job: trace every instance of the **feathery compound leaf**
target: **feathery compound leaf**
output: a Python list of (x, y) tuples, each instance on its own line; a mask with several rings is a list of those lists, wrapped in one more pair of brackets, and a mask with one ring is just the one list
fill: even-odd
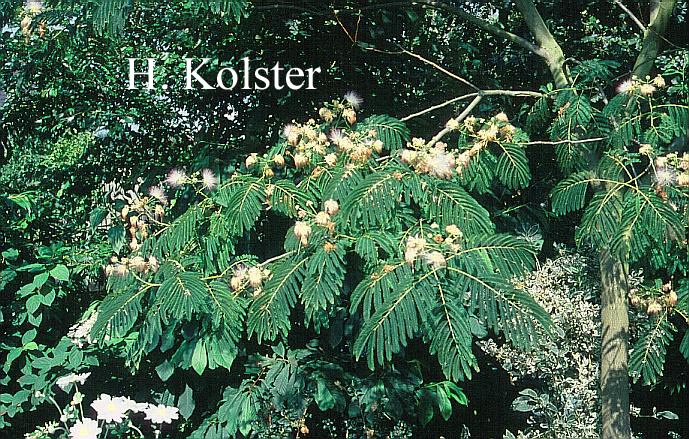
[(264, 340), (275, 340), (279, 335), (286, 336), (291, 326), (290, 317), (291, 308), (295, 305), (300, 288), (306, 275), (305, 265), (308, 261), (308, 258), (299, 259), (290, 258), (270, 266), (273, 275), (265, 284), (263, 290), (249, 307), (247, 322), (249, 336), (256, 334), (259, 345)]
[(325, 250), (322, 246), (310, 257), (307, 266), (307, 274), (301, 291), (301, 295), (305, 310), (307, 324), (313, 321), (317, 328), (322, 324), (327, 324), (327, 318), (325, 322), (316, 321), (319, 313), (326, 310), (335, 303), (336, 299), (341, 293), (346, 271), (344, 263), (345, 250), (340, 246), (336, 246), (331, 250)]
[(287, 216), (295, 217), (297, 213), (297, 207), (304, 208), (310, 199), (310, 197), (296, 186), (291, 180), (278, 180), (271, 186), (270, 203), (272, 209)]
[(153, 240), (153, 254), (162, 259), (169, 255), (177, 254), (198, 236), (198, 231), (199, 223), (202, 218), (202, 212), (199, 207), (193, 206), (174, 220), (166, 230), (161, 234), (157, 240)]
[(434, 306), (434, 301), (433, 297), (434, 289), (431, 276), (434, 270), (407, 284), (402, 288), (398, 285), (383, 289), (383, 297), (374, 299), (375, 312), (368, 318), (364, 317), (364, 323), (357, 337), (353, 347), (353, 352), (358, 360), (365, 351), (369, 368), (373, 370), (376, 363), (381, 365), (392, 360), (392, 355), (398, 352), (407, 345), (407, 341), (416, 335), (422, 324), (427, 321), (429, 312)]
[(120, 34), (124, 28), (131, 6), (131, 0), (98, 0), (95, 4), (93, 11), (93, 23), (96, 31), (102, 35), (107, 34), (114, 36)]
[(683, 338), (680, 345), (679, 350), (680, 352), (684, 357), (687, 362), (689, 362), (689, 330), (686, 330)]
[(437, 181), (434, 185), (430, 201), (423, 206), (425, 217), (444, 227), (451, 224), (455, 224), (462, 230), (471, 234), (479, 234), (490, 233), (494, 231), (494, 226), (490, 219), (489, 213), (469, 194), (457, 183), (450, 181)]
[(266, 200), (264, 183), (260, 179), (253, 177), (243, 176), (235, 182), (222, 188), (218, 193), (215, 200), (222, 206), (224, 206), (224, 214), (226, 217), (231, 231), (234, 236), (241, 236), (252, 229), (262, 210), (263, 204)]
[(242, 330), (242, 324), (245, 312), (244, 308), (234, 295), (225, 281), (218, 280), (214, 280), (207, 285), (209, 297), (209, 304), (212, 322), (215, 327), (223, 327), (227, 328), (232, 339), (236, 341)]
[(496, 169), (496, 175), (502, 184), (504, 184), (508, 189), (515, 190), (521, 188), (526, 187), (531, 179), (531, 176), (528, 164), (528, 160), (524, 148), (518, 145), (510, 144), (505, 144), (499, 143), (502, 153), (498, 159)]
[(663, 312), (658, 317), (648, 320), (641, 331), (639, 338), (630, 352), (629, 363), (630, 371), (635, 383), (640, 377), (646, 385), (655, 384), (662, 375), (667, 351), (667, 347), (673, 339), (676, 329), (673, 324), (669, 322), (667, 312)]
[(358, 132), (366, 132), (370, 130), (375, 130), (377, 134), (378, 139), (382, 141), (386, 149), (391, 152), (401, 149), (410, 137), (410, 133), (404, 122), (390, 116), (384, 115), (372, 115), (361, 122), (356, 127)]
[(556, 185), (551, 194), (552, 204), (553, 210), (556, 215), (564, 215), (582, 209), (585, 204), (587, 189), (593, 175), (589, 172), (578, 172), (571, 175)]
[(605, 192), (596, 193), (592, 198), (583, 215), (580, 226), (576, 231), (576, 241), (579, 243), (586, 241), (590, 242), (600, 249), (608, 248), (611, 237), (615, 236), (619, 226), (622, 216), (623, 202), (622, 185), (618, 184), (611, 187)]
[(396, 222), (396, 211), (400, 205), (399, 200), (403, 187), (396, 172), (389, 171), (385, 172), (376, 172), (369, 175), (348, 194), (343, 198), (341, 213), (344, 222), (353, 225), (360, 224), (366, 228), (381, 226), (388, 227)]
[(139, 288), (135, 285), (129, 285), (129, 286), (115, 291), (109, 294), (101, 303), (98, 309), (98, 316), (90, 333), (92, 338), (101, 341), (107, 336), (111, 337), (122, 337), (132, 328), (142, 310), (141, 305), (141, 297), (149, 288)]
[(430, 353), (438, 356), (438, 360), (447, 379), (453, 381), (459, 381), (472, 376), (472, 369), (478, 370), (477, 361), (471, 350), (472, 338), (469, 316), (462, 303), (461, 298), (454, 298), (439, 285), (438, 290), (442, 303), (433, 312), (433, 321), (430, 339)]
[(163, 318), (178, 320), (189, 320), (195, 312), (204, 313), (208, 312), (207, 302), (208, 288), (204, 281), (200, 277), (200, 273), (190, 272), (181, 272), (173, 277), (170, 277), (163, 281), (156, 294), (156, 305), (160, 306)]
[(495, 234), (475, 237), (468, 240), (465, 248), (449, 259), (452, 265), (479, 277), (485, 274), (497, 274), (508, 279), (522, 275), (527, 271), (533, 269), (536, 258), (534, 248), (526, 241), (507, 234)]
[[(394, 256), (397, 252), (397, 244), (395, 236), (384, 231), (377, 231), (373, 230), (365, 233), (357, 238), (354, 248), (354, 251), (368, 263), (375, 263), (380, 259), (386, 260)], [(380, 253), (381, 251), (385, 253), (382, 256)]]
[(610, 245), (611, 251), (621, 256), (629, 257), (630, 261), (636, 261), (642, 257), (654, 242), (681, 240), (684, 235), (684, 228), (681, 216), (674, 210), (653, 191), (628, 191), (625, 199), (621, 221)]
[(547, 312), (527, 293), (516, 288), (508, 281), (501, 277), (493, 275), (486, 275), (479, 277), (459, 268), (453, 267), (448, 267), (454, 276), (458, 292), (470, 292), (472, 310), (476, 310), (476, 315), (489, 327), (498, 332), (502, 332), (509, 341), (519, 348), (525, 349), (533, 346), (538, 333), (536, 325), (540, 325), (548, 334), (551, 326), (551, 321)]

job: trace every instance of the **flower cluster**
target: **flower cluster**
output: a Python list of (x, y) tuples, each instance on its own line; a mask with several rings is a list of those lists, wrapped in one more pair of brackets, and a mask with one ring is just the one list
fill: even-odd
[(664, 79), (661, 75), (658, 75), (654, 78), (647, 76), (642, 80), (635, 76), (620, 83), (617, 87), (617, 92), (632, 95), (636, 95), (649, 96), (656, 92), (658, 88), (662, 88), (665, 87), (666, 83)]
[(678, 296), (671, 282), (667, 282), (659, 287), (646, 287), (642, 286), (630, 289), (629, 298), (630, 305), (639, 310), (644, 312), (650, 316), (658, 315), (665, 310), (671, 310), (677, 304)]
[(107, 277), (114, 275), (123, 276), (131, 271), (135, 273), (141, 273), (145, 274), (151, 272), (155, 272), (159, 269), (159, 264), (158, 260), (155, 256), (151, 255), (147, 260), (141, 256), (136, 256), (129, 258), (125, 257), (119, 258), (116, 256), (111, 257), (110, 263), (105, 268), (105, 273)]
[(447, 266), (447, 254), (456, 253), (461, 250), (461, 242), (463, 235), (460, 229), (456, 225), (452, 224), (445, 227), (445, 236), (439, 232), (440, 227), (435, 223), (431, 225), (431, 230), (423, 236), (416, 235), (408, 237), (405, 244), (404, 257), (406, 263), (412, 265), (418, 260), (434, 268), (441, 268)]
[[(332, 218), (337, 215), (340, 209), (339, 204), (336, 200), (330, 199), (323, 202), (323, 209), (317, 212), (313, 217), (312, 221), (315, 226), (328, 230), (331, 234), (334, 233), (335, 223)], [(299, 210), (298, 215), (301, 219), (294, 224), (293, 231), (294, 235), (300, 240), (300, 244), (305, 247), (309, 245), (309, 238), (312, 233), (312, 228), (310, 222), (306, 220), (308, 213), (304, 210)]]
[(374, 154), (382, 154), (384, 143), (379, 139), (376, 130), (358, 131), (331, 127), (337, 126), (339, 121), (344, 120), (350, 125), (356, 124), (356, 111), (361, 104), (361, 98), (353, 93), (348, 93), (342, 101), (334, 101), (319, 110), (320, 122), (313, 118), (302, 124), (293, 122), (284, 127), (282, 134), (285, 144), (284, 152), (273, 154), (260, 155), (256, 153), (250, 154), (245, 161), (246, 168), (260, 170), (264, 176), (273, 177), (275, 173), (290, 164), (296, 169), (309, 170), (315, 175), (323, 171), (323, 167), (334, 167), (342, 156), (346, 158), (349, 167), (366, 162)]
[(264, 281), (268, 279), (271, 274), (270, 270), (257, 266), (248, 267), (243, 264), (238, 264), (235, 268), (229, 282), (230, 286), (234, 291), (238, 291), (249, 286), (254, 289), (255, 296), (256, 295), (260, 294)]
[[(214, 190), (217, 186), (219, 180), (211, 170), (207, 168), (193, 174), (189, 175), (182, 169), (174, 169), (169, 172), (165, 182), (170, 188), (178, 188), (188, 184), (196, 185), (196, 184), (200, 185), (202, 189), (209, 191)], [(160, 186), (155, 186), (151, 191), (155, 190), (158, 195), (164, 195), (164, 192)], [(152, 196), (162, 201), (162, 197), (155, 196), (151, 193)]]
[[(64, 428), (56, 422), (50, 422), (25, 435), (25, 439), (45, 439), (49, 438), (58, 431), (63, 431), (69, 439), (98, 439), (106, 436), (131, 437), (130, 430), (138, 432), (138, 437), (144, 437), (141, 431), (131, 422), (131, 415), (137, 413), (145, 414), (145, 420), (149, 420), (156, 430), (156, 436), (158, 438), (162, 424), (170, 424), (179, 418), (179, 409), (162, 404), (153, 404), (137, 402), (128, 397), (102, 394), (89, 405), (95, 412), (95, 419), (86, 417), (81, 406), (85, 396), (77, 389), (67, 407), (62, 410), (54, 400), (56, 406), (60, 411), (60, 421)], [(66, 391), (73, 385), (84, 384), (90, 373), (70, 374), (57, 379), (55, 384)]]
[(459, 176), (468, 167), (472, 159), (478, 155), (492, 143), (511, 142), (516, 132), (516, 128), (510, 124), (508, 118), (505, 113), (500, 113), (489, 119), (479, 118), (469, 116), (461, 123), (456, 119), (450, 119), (446, 124), (446, 128), (452, 131), (459, 131), (468, 141), (468, 147), (462, 151), (447, 151), (447, 144), (440, 142), (432, 143), (420, 138), (414, 138), (400, 154), (401, 161), (413, 167), (417, 173), (426, 174), (443, 179), (451, 179), (456, 171)]
[[(665, 155), (656, 157), (654, 163), (653, 172), (654, 170), (654, 179), (659, 189), (665, 186), (672, 186), (676, 185), (680, 187), (689, 187), (689, 154), (685, 153), (680, 157), (677, 153), (673, 152)], [(640, 153), (651, 156), (652, 152), (650, 145), (641, 145), (639, 149)]]

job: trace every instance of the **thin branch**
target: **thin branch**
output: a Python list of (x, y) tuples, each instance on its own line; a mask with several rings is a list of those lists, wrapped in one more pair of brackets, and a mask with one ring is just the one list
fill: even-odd
[(373, 52), (391, 55), (396, 55), (405, 54), (411, 57), (418, 59), (424, 63), (429, 65), (450, 77), (472, 88), (478, 92), (481, 89), (466, 79), (457, 75), (436, 63), (422, 56), (398, 46), (401, 49), (398, 51), (388, 51), (380, 49), (373, 47), (365, 47), (365, 49)]
[[(455, 121), (460, 122), (469, 115), (472, 110), (482, 99), (482, 95), (478, 94), (480, 95), (476, 96), (460, 115), (455, 118)], [(428, 146), (432, 146), (439, 141), (443, 137), (451, 131), (451, 128), (445, 127), (429, 141)]]
[(614, 3), (618, 5), (634, 22), (639, 28), (642, 32), (646, 32), (647, 28), (646, 27), (636, 15), (629, 9), (619, 0), (614, 0)]
[(479, 96), (510, 96), (517, 97), (521, 96), (526, 97), (540, 97), (544, 96), (542, 93), (529, 91), (524, 91), (502, 90), (497, 89), (493, 90), (480, 90), (477, 92), (467, 94), (453, 98), (444, 102), (430, 107), (402, 118), (399, 120), (406, 121), (452, 104), (459, 101)]
[(515, 143), (521, 145), (548, 145), (571, 144), (580, 144), (596, 142), (607, 139), (603, 137), (596, 137), (598, 138), (593, 138), (574, 140), (549, 141), (534, 141)]

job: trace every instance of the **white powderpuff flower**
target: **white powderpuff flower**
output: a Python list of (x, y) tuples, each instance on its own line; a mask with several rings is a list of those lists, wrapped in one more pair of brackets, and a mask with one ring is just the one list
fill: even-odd
[(356, 122), (357, 118), (356, 112), (353, 108), (348, 108), (343, 111), (342, 115), (348, 123), (348, 124), (352, 125)]
[(651, 145), (649, 144), (642, 144), (639, 148), (639, 153), (643, 155), (650, 156), (652, 153), (653, 155), (653, 149)]
[(149, 188), (149, 195), (154, 198), (160, 202), (164, 204), (167, 203), (167, 197), (164, 190), (161, 186), (153, 186)]
[(665, 167), (658, 167), (655, 171), (655, 179), (658, 185), (663, 186), (673, 185), (676, 182), (677, 176), (676, 172), (673, 169)]
[(329, 133), (328, 137), (333, 144), (338, 145), (339, 143), (344, 137), (343, 133), (341, 129), (332, 129)]
[(618, 93), (623, 93), (628, 94), (632, 93), (635, 87), (635, 83), (632, 79), (628, 79), (624, 81), (623, 81), (618, 85), (616, 89)]
[(212, 190), (216, 188), (218, 183), (218, 179), (211, 170), (206, 168), (201, 171), (202, 182), (205, 189)]
[(446, 267), (446, 259), (443, 254), (437, 251), (434, 251), (424, 255), (424, 262), (436, 268)]
[(285, 166), (285, 160), (284, 156), (280, 154), (276, 154), (273, 158), (273, 163), (280, 168), (281, 168)]
[(86, 380), (91, 374), (90, 372), (80, 374), (74, 374), (72, 373), (68, 375), (58, 378), (55, 383), (57, 385), (63, 390), (70, 385), (74, 383), (84, 384)]
[(661, 88), (665, 87), (666, 83), (664, 78), (660, 75), (658, 75), (652, 80), (652, 84), (659, 88)]
[(404, 253), (405, 261), (407, 264), (412, 265), (415, 261), (418, 256), (419, 253), (417, 249), (413, 248), (407, 248)]
[(182, 185), (186, 182), (187, 178), (186, 172), (181, 169), (172, 169), (169, 173), (166, 179), (166, 183), (172, 187), (178, 187)]
[(146, 415), (145, 419), (149, 420), (153, 423), (157, 424), (161, 424), (166, 423), (171, 424), (173, 420), (179, 419), (179, 409), (175, 407), (168, 406), (161, 404), (157, 405), (149, 405), (144, 412)]
[(301, 244), (304, 246), (308, 245), (308, 239), (312, 231), (310, 226), (308, 223), (301, 221), (296, 221), (294, 228), (294, 233), (296, 237), (300, 239)]
[(495, 116), (495, 120), (506, 123), (509, 122), (509, 119), (505, 112), (500, 112)]
[(689, 185), (689, 175), (685, 173), (683, 173), (679, 175), (677, 179), (678, 186), (683, 187), (688, 187)]
[(454, 236), (461, 236), (462, 234), (461, 229), (460, 231), (459, 227), (454, 224), (450, 224), (445, 227), (445, 230), (449, 235)]
[(290, 134), (297, 130), (295, 125), (290, 123), (290, 124), (285, 125), (283, 129), (283, 135), (286, 139), (287, 138), (291, 135)]
[(446, 128), (450, 130), (455, 130), (459, 129), (459, 123), (456, 119), (452, 118), (453, 119), (449, 119), (446, 124)]
[(333, 199), (329, 199), (324, 202), (324, 210), (327, 214), (332, 216), (336, 215), (339, 211), (339, 205), (337, 201)]
[(257, 153), (252, 153), (246, 158), (245, 162), (245, 166), (248, 168), (250, 168), (254, 166), (258, 162)]
[(118, 398), (114, 398), (106, 394), (101, 394), (99, 398), (95, 400), (91, 403), (91, 407), (97, 412), (97, 418), (108, 422), (121, 423), (126, 415), (128, 408), (124, 401)]
[(304, 154), (300, 153), (298, 153), (294, 155), (294, 162), (296, 167), (299, 168), (303, 168), (309, 165), (310, 161), (309, 157)]
[(418, 155), (418, 153), (417, 152), (412, 150), (404, 149), (401, 153), (401, 159), (403, 163), (408, 164), (413, 164), (413, 163), (416, 159)]
[(327, 213), (323, 211), (316, 213), (314, 221), (317, 225), (322, 226), (327, 226), (330, 221), (330, 215)]
[(640, 93), (645, 96), (649, 96), (652, 94), (656, 91), (656, 87), (654, 85), (650, 84), (641, 84), (639, 88)]
[(148, 261), (149, 267), (154, 273), (158, 270), (160, 266), (159, 262), (156, 257), (152, 255), (152, 256), (149, 257)]
[(254, 288), (260, 287), (262, 283), (263, 277), (260, 267), (252, 267), (248, 269), (247, 275), (249, 280), (249, 284)]
[(334, 153), (328, 153), (324, 158), (325, 161), (328, 166), (335, 166), (337, 161), (337, 155)]
[(359, 109), (363, 103), (363, 98), (357, 93), (353, 91), (349, 91), (351, 92), (347, 92), (344, 96), (344, 100), (355, 109)]
[(83, 420), (78, 420), (69, 430), (69, 439), (98, 439), (98, 437), (102, 431), (102, 429), (98, 427), (98, 421), (88, 418), (84, 418)]
[(440, 178), (447, 179), (451, 178), (455, 170), (455, 161), (454, 156), (450, 153), (435, 153), (426, 162), (429, 174)]

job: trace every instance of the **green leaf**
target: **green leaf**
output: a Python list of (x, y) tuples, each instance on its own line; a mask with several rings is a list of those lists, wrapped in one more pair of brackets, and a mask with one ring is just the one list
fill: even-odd
[(55, 279), (59, 281), (62, 281), (67, 282), (69, 279), (69, 270), (66, 266), (62, 264), (58, 264), (50, 271), (50, 275)]
[(198, 375), (202, 375), (207, 365), (207, 355), (205, 343), (203, 339), (199, 339), (197, 342), (192, 355), (191, 365)]
[(156, 372), (160, 378), (163, 382), (167, 381), (172, 375), (175, 369), (173, 365), (166, 360), (155, 368)]
[(193, 390), (187, 385), (185, 385), (185, 389), (178, 399), (177, 406), (181, 415), (188, 420), (194, 412), (195, 406), (195, 402), (193, 396)]

